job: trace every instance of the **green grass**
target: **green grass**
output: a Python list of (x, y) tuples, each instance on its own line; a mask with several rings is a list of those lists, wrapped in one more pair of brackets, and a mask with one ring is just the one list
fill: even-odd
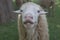
[(49, 28), (50, 40), (60, 40), (60, 7), (56, 7), (55, 13), (55, 17), (50, 17), (48, 18)]
[(18, 34), (17, 23), (16, 22), (12, 22), (8, 24), (4, 24), (2, 25), (1, 23), (0, 28), (0, 40), (18, 40)]

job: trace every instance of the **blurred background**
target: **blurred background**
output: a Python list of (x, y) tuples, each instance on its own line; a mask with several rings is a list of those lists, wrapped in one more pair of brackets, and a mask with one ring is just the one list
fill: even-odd
[[(17, 20), (17, 14), (12, 13), (12, 11), (19, 9), (22, 4), (30, 1), (34, 2), (42, 6), (45, 10), (49, 12), (47, 16), (49, 28), (50, 40), (60, 40), (60, 0), (0, 0), (0, 40), (18, 40), (19, 38), (18, 33)], [(50, 14), (49, 15), (49, 13), (50, 13)]]

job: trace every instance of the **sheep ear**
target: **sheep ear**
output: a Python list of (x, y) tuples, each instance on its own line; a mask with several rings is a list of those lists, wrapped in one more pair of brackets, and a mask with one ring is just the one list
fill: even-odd
[(20, 10), (17, 10), (15, 11), (12, 12), (15, 13), (21, 14)]
[(45, 14), (49, 12), (41, 11), (40, 10), (40, 15), (43, 14)]

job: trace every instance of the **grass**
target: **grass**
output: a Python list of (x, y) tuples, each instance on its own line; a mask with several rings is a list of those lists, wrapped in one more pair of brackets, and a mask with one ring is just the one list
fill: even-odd
[(60, 8), (60, 7), (56, 7), (55, 13), (55, 17), (49, 17), (48, 19), (49, 27), (50, 39), (51, 40), (60, 40), (60, 10), (59, 12)]
[(0, 40), (18, 40), (18, 34), (17, 23), (16, 22), (12, 22), (8, 24), (4, 24), (2, 25), (1, 23), (0, 28)]
[[(50, 38), (50, 40), (60, 40), (60, 7), (57, 6), (56, 9), (55, 13), (55, 17), (48, 17), (49, 30)], [(0, 40), (18, 40), (18, 38), (19, 40), (18, 35), (17, 22), (11, 22), (7, 24), (2, 24), (4, 25), (0, 24)]]

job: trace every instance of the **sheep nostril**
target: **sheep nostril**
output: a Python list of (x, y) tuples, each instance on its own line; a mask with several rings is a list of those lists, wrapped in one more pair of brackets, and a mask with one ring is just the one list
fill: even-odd
[(27, 16), (24, 17), (27, 18)]
[(29, 17), (32, 19), (33, 19), (33, 17)]

